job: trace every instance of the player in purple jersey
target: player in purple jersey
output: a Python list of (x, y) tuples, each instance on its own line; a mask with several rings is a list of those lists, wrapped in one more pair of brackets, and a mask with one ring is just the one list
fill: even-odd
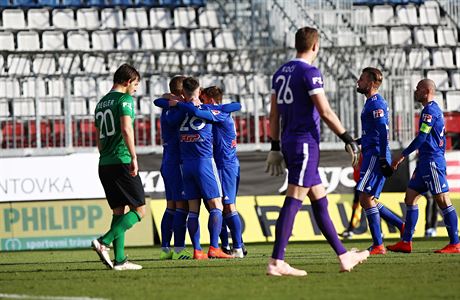
[(460, 253), (460, 243), (458, 235), (458, 219), (456, 211), (449, 197), (449, 189), (446, 176), (445, 146), (446, 142), (445, 133), (445, 126), (443, 113), (439, 106), (434, 100), (436, 90), (435, 83), (429, 79), (423, 79), (418, 83), (414, 95), (415, 101), (420, 102), (424, 107), (420, 116), (419, 125), (419, 131), (417, 136), (406, 149), (402, 152), (401, 156), (392, 162), (393, 169), (396, 170), (399, 164), (414, 151), (419, 150), (419, 157), (416, 168), (409, 182), (405, 197), (406, 211), (406, 229), (403, 234), (402, 240), (395, 244), (387, 247), (390, 251), (410, 253), (412, 250), (412, 238), (418, 218), (418, 208), (417, 201), (423, 193), (430, 191), (441, 210), (450, 241), (448, 245), (441, 249), (434, 252), (437, 253)]
[[(236, 146), (237, 146), (235, 125), (231, 115), (222, 122), (213, 124), (213, 136), (214, 158), (222, 185), (223, 199), (223, 216), (222, 229), (220, 235), (222, 246), (222, 250), (226, 253), (238, 258), (242, 258), (246, 255), (242, 239), (241, 224), (240, 217), (236, 208), (236, 198), (240, 177), (240, 167), (238, 158), (236, 154)], [(204, 103), (215, 109), (221, 109), (223, 90), (216, 86), (212, 86), (204, 89), (200, 96)], [(228, 232), (227, 225), (230, 229), (234, 249), (230, 250), (228, 239)], [(242, 106), (238, 103), (234, 103), (238, 105), (240, 110)]]
[(379, 197), (385, 182), (385, 178), (391, 176), (393, 172), (389, 163), (391, 160), (391, 155), (388, 143), (388, 135), (389, 123), (388, 106), (385, 99), (377, 92), (383, 80), (383, 76), (380, 70), (370, 67), (363, 69), (360, 77), (357, 82), (357, 91), (367, 97), (361, 114), (362, 134), (360, 139), (358, 139), (361, 145), (363, 154), (363, 161), (360, 170), (360, 178), (357, 184), (357, 189), (360, 193), (359, 198), (360, 203), (365, 212), (368, 222), (373, 241), (373, 245), (369, 249), (371, 255), (384, 254), (386, 253), (382, 237), (380, 223), (380, 217), (392, 225), (397, 227), (401, 232), (404, 230), (404, 224), (401, 219), (382, 204), (376, 201)]
[[(359, 149), (357, 144), (344, 128), (336, 115), (331, 109), (323, 88), (323, 79), (319, 70), (312, 65), (319, 51), (319, 35), (316, 29), (305, 27), (299, 29), (295, 36), (296, 58), (282, 65), (273, 76), (270, 118), (270, 130), (272, 141), (272, 146), (267, 158), (267, 170), (273, 175), (278, 175), (284, 172), (283, 162), (287, 164), (288, 174), (288, 187), (285, 200), (276, 224), (275, 241), (273, 252), (267, 267), (266, 275), (279, 276), (287, 275), (294, 276), (306, 276), (307, 272), (290, 267), (284, 260), (286, 246), (291, 235), (295, 216), (302, 206), (303, 200), (307, 195), (310, 199), (316, 221), (320, 229), (338, 256), (341, 272), (350, 271), (353, 267), (367, 259), (369, 254), (367, 250), (360, 252), (346, 250), (340, 241), (327, 209), (328, 202), (325, 189), (321, 182), (318, 170), (319, 161), (320, 117), (324, 120), (330, 129), (345, 142), (347, 151), (352, 155), (352, 163), (357, 165), (359, 158)], [(279, 139), (280, 135), (280, 118), (281, 120), (281, 148)]]
[[(163, 148), (163, 155), (161, 169), (161, 173), (164, 182), (167, 205), (161, 223), (162, 244), (161, 246), (160, 259), (191, 259), (193, 255), (185, 249), (186, 221), (188, 214), (188, 204), (183, 198), (183, 192), (182, 177), (180, 167), (181, 162), (180, 158), (179, 141), (179, 127), (182, 115), (177, 108), (162, 107), (161, 100), (156, 99), (154, 104), (163, 108), (160, 119), (161, 123), (161, 133)], [(175, 76), (170, 81), (169, 86), (171, 95), (178, 99), (182, 99), (182, 83), (186, 76)], [(174, 252), (170, 248), (170, 242), (174, 232)]]

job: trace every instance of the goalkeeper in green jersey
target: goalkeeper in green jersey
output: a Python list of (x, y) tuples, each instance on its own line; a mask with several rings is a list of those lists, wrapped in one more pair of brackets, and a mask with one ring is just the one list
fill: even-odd
[[(129, 262), (124, 252), (124, 246), (125, 232), (142, 219), (145, 213), (145, 198), (143, 186), (139, 176), (137, 158), (135, 150), (134, 133), (135, 106), (132, 96), (136, 91), (139, 85), (140, 75), (136, 69), (128, 64), (124, 64), (118, 68), (114, 75), (112, 89), (97, 103), (95, 111), (95, 122), (97, 129), (97, 143), (100, 154), (99, 165), (99, 176), (105, 192), (108, 203), (113, 212), (113, 217), (109, 231), (99, 238), (92, 241), (92, 247), (97, 253), (104, 264), (115, 270), (139, 270), (142, 266)], [(114, 260), (113, 263), (108, 252), (110, 243), (113, 243), (114, 251)], [(129, 210), (125, 213), (127, 206)]]

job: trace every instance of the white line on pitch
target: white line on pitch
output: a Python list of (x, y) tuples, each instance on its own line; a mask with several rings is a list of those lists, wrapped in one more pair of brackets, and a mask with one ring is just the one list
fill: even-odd
[(0, 298), (5, 299), (26, 299), (35, 300), (33, 299), (42, 300), (108, 300), (105, 298), (101, 298), (81, 297), (77, 297), (57, 296), (37, 296), (33, 295), (15, 294), (6, 294), (0, 293)]

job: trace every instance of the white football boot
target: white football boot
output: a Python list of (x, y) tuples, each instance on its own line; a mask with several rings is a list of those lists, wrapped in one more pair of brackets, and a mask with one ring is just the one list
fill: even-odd
[(142, 266), (137, 264), (132, 263), (127, 260), (123, 263), (119, 264), (115, 264), (114, 266), (114, 270), (118, 271), (129, 270), (138, 270), (142, 269)]
[(110, 256), (108, 252), (111, 249), (101, 243), (96, 239), (91, 242), (92, 249), (98, 254), (98, 255), (101, 261), (108, 267), (112, 269), (113, 269), (113, 264), (110, 258)]
[(338, 256), (338, 257), (340, 264), (340, 272), (349, 272), (357, 265), (363, 262), (367, 259), (370, 254), (369, 250), (359, 251), (355, 250), (351, 250), (343, 254)]
[(278, 260), (271, 258), (267, 267), (267, 269), (266, 274), (272, 276), (306, 276), (307, 272), (303, 270), (296, 269), (292, 267), (288, 264), (282, 260)]

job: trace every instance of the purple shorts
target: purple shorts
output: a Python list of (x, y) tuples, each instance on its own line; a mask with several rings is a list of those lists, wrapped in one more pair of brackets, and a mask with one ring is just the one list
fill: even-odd
[(302, 141), (298, 140), (294, 141), (283, 142), (282, 146), (282, 150), (288, 171), (288, 183), (304, 187), (311, 187), (322, 183), (318, 170), (319, 162), (320, 158), (319, 145), (316, 141)]

